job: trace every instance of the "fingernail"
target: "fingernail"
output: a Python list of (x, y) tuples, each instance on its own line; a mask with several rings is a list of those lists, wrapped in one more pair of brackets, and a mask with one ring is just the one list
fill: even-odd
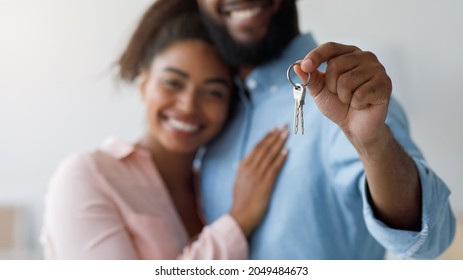
[(310, 72), (308, 71), (313, 67), (313, 63), (311, 59), (306, 59), (302, 61), (301, 65), (301, 69), (306, 72)]
[(286, 129), (282, 131), (281, 130), (280, 136), (282, 139), (286, 139), (288, 137), (289, 133), (290, 132)]
[(288, 149), (286, 148), (284, 148), (281, 152), (282, 155), (284, 156), (288, 154)]

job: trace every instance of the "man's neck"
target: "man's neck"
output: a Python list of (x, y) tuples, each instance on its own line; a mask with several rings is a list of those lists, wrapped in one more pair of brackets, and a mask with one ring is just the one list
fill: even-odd
[[(246, 79), (252, 71), (257, 65), (243, 65), (238, 68), (238, 72), (239, 76), (242, 81), (245, 81)], [(290, 45), (292, 40), (298, 36), (300, 35), (300, 34), (299, 30), (295, 30), (294, 34), (291, 39), (286, 46), (285, 49)], [(281, 51), (284, 52), (284, 49)]]

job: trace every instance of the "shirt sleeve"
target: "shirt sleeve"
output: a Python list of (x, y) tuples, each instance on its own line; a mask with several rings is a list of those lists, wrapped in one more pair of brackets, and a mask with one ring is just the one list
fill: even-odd
[(98, 189), (103, 182), (94, 165), (91, 154), (77, 154), (62, 162), (51, 181), (46, 199), (44, 223), (42, 238), (46, 258), (61, 259), (139, 259), (127, 232), (117, 211), (108, 198)]
[(395, 137), (405, 150), (412, 158), (418, 171), (421, 184), (422, 194), (422, 204), (421, 231), (409, 231), (390, 228), (381, 221), (376, 219), (368, 198), (367, 188), (365, 176), (362, 176), (359, 184), (363, 202), (363, 212), (367, 227), (376, 240), (386, 248), (400, 258), (412, 258), (425, 259), (436, 258), (445, 251), (451, 243), (454, 237), (455, 231), (455, 218), (452, 212), (448, 198), (451, 193), (443, 181), (431, 170), (418, 149), (410, 139), (406, 117), (403, 111), (397, 102), (392, 99), (391, 102), (387, 122), (393, 132)]
[(204, 227), (197, 240), (194, 241), (184, 248), (183, 252), (177, 259), (237, 259), (248, 259), (248, 244), (244, 234), (234, 218), (227, 214), (228, 215), (224, 215), (208, 226)]

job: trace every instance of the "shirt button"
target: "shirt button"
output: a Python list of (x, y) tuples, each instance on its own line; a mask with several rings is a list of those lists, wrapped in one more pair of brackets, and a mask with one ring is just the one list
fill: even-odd
[(249, 90), (255, 90), (257, 87), (257, 81), (253, 79), (248, 79), (246, 83), (247, 86)]
[(278, 89), (279, 88), (275, 85), (272, 85), (270, 88), (270, 92), (272, 93), (276, 93)]

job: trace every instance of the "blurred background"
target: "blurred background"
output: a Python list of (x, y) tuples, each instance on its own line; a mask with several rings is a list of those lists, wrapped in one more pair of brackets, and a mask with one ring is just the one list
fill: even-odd
[[(59, 161), (74, 151), (93, 149), (109, 134), (131, 141), (140, 137), (144, 127), (144, 111), (135, 86), (126, 85), (116, 80), (114, 63), (124, 48), (140, 16), (152, 1), (106, 0), (0, 0), (0, 259), (41, 259), (42, 255), (39, 238), (47, 184)], [(363, 49), (373, 51), (385, 66), (393, 81), (395, 94), (407, 112), (413, 137), (432, 167), (449, 186), (452, 192), (451, 201), (456, 216), (463, 216), (463, 95), (462, 78), (463, 54), (461, 50), (463, 43), (463, 0), (396, 0), (382, 1), (360, 0), (298, 0), (299, 18), (302, 32), (312, 32), (319, 43), (330, 41), (356, 45)], [(457, 237), (453, 247), (442, 257), (463, 259), (463, 229), (460, 221)]]

